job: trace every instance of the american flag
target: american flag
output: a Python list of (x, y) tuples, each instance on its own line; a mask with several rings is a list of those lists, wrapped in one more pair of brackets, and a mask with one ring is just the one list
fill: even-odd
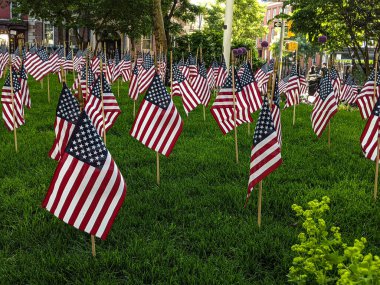
[(330, 78), (331, 78), (334, 91), (334, 92), (335, 97), (338, 101), (340, 97), (341, 87), (341, 82), (338, 74), (334, 66), (332, 66), (330, 72)]
[(112, 60), (108, 60), (108, 62), (106, 59), (105, 64), (106, 62), (105, 67), (105, 76), (108, 83), (111, 84), (112, 82), (113, 63)]
[(358, 91), (354, 79), (351, 74), (349, 74), (343, 86), (342, 90), (340, 94), (341, 94), (340, 100), (345, 101), (349, 104), (352, 104), (356, 102), (357, 98)]
[(54, 125), (55, 133), (55, 139), (52, 147), (49, 152), (49, 156), (53, 159), (59, 161), (64, 153), (65, 149), (80, 115), (80, 107), (78, 102), (72, 94), (66, 84), (67, 83), (63, 83), (63, 87), (60, 95), (56, 111), (56, 117)]
[(82, 65), (85, 64), (84, 52), (82, 50), (78, 50), (74, 58), (74, 63), (73, 61), (74, 69), (75, 71), (80, 72)]
[(137, 115), (130, 132), (131, 136), (138, 140), (147, 147), (168, 157), (172, 150), (182, 131), (183, 126), (183, 122), (171, 98), (158, 74), (156, 74), (141, 104)]
[[(86, 104), (84, 109), (90, 118), (93, 124), (98, 131), (99, 135), (104, 136), (104, 127), (107, 132), (112, 126), (121, 112), (117, 102), (109, 84), (107, 82), (104, 73), (98, 77), (94, 83), (90, 92), (90, 96), (87, 99)], [(103, 90), (101, 94), (101, 84), (103, 85)], [(102, 93), (103, 95), (103, 107), (102, 104)], [(104, 111), (104, 123), (103, 120), (103, 109)], [(102, 80), (100, 80), (100, 76), (102, 76)]]
[(25, 67), (28, 72), (34, 79), (38, 81), (40, 80), (51, 71), (51, 67), (48, 54), (46, 53), (46, 49), (44, 48), (40, 48), (37, 52), (29, 57), (25, 62)]
[[(22, 96), (20, 92), (21, 88), (19, 80), (16, 71), (12, 70), (13, 95), (13, 105), (12, 102), (12, 96), (11, 89), (10, 74), (8, 74), (2, 89), (2, 95), (1, 99), (2, 107), (2, 117), (4, 121), (5, 125), (9, 131), (13, 131), (15, 125), (16, 129), (25, 123), (24, 117), (23, 100)], [(13, 113), (15, 117), (15, 123), (13, 120)]]
[(285, 77), (281, 80), (280, 79), (279, 88), (278, 86), (279, 92), (280, 94), (284, 92), (285, 92), (287, 84), (288, 80), (289, 82), (290, 75), (289, 73), (289, 75)]
[(17, 47), (12, 55), (12, 65), (16, 70), (20, 70), (20, 65), (21, 67), (22, 60), (20, 56), (20, 52), (19, 47)]
[(222, 87), (228, 75), (228, 73), (226, 64), (223, 54), (222, 56), (222, 61), (218, 68), (216, 79), (216, 87)]
[(3, 47), (1, 47), (0, 60), (0, 77), (3, 77), (3, 74), (7, 65), (9, 62), (9, 55), (7, 51), (7, 48)]
[(28, 76), (24, 67), (24, 64), (22, 64), (20, 70), (19, 74), (20, 80), (20, 94), (22, 98), (22, 101), (25, 106), (30, 109), (31, 107), (31, 100), (29, 88), (27, 80), (28, 80)]
[(141, 76), (139, 76), (139, 93), (143, 93), (147, 90), (151, 83), (153, 79), (156, 72), (153, 59), (151, 55), (150, 54), (146, 54), (143, 65), (142, 66)]
[(65, 61), (63, 65), (63, 69), (66, 70), (71, 70), (69, 71), (73, 70), (73, 52), (74, 51), (70, 50), (65, 59)]
[(200, 99), (194, 90), (190, 82), (184, 76), (176, 65), (174, 65), (173, 68), (173, 94), (180, 94), (181, 97), (182, 95), (183, 105), (185, 110), (187, 114), (196, 108), (201, 103)]
[(137, 63), (136, 63), (133, 69), (132, 75), (131, 77), (129, 89), (128, 94), (132, 100), (136, 101), (140, 92), (139, 93), (138, 75), (138, 71), (139, 67), (138, 67)]
[(180, 70), (187, 80), (188, 79), (190, 78), (190, 70), (188, 65), (187, 62), (185, 62), (183, 57), (182, 57), (178, 64), (178, 66)]
[(190, 78), (192, 78), (196, 77), (198, 73), (196, 59), (192, 54), (190, 51), (186, 64), (188, 66), (189, 70), (189, 74)]
[(260, 69), (256, 71), (255, 76), (256, 81), (258, 82), (258, 86), (262, 93), (262, 94), (266, 94), (267, 92), (267, 84), (271, 74), (273, 73), (274, 67), (274, 61), (273, 59), (268, 62), (270, 63), (265, 63)]
[(94, 235), (105, 240), (116, 216), (125, 198), (127, 187), (122, 175), (113, 159), (86, 113), (82, 112), (75, 127), (72, 135), (56, 169), (47, 194), (41, 205), (54, 215), (68, 224), (89, 234)]
[[(223, 134), (227, 134), (229, 132), (234, 129), (234, 114), (232, 82), (232, 66), (223, 86), (219, 92), (211, 108), (211, 112), (214, 118), (218, 124)], [(236, 127), (246, 122), (252, 122), (252, 118), (249, 111), (249, 104), (236, 73), (234, 70), (235, 74), (235, 78), (236, 114)]]
[(219, 66), (216, 60), (213, 60), (213, 61), (207, 72), (208, 83), (210, 88), (211, 89), (215, 88), (216, 84), (217, 75), (219, 67)]
[(121, 70), (123, 63), (124, 62), (120, 60), (119, 50), (116, 47), (115, 51), (114, 62), (112, 73), (112, 82), (115, 82), (121, 75)]
[[(358, 105), (361, 115), (363, 119), (368, 119), (371, 114), (374, 104), (373, 100), (374, 92), (374, 84), (375, 72), (373, 69), (367, 81), (361, 90), (357, 97), (356, 104)], [(376, 101), (379, 96), (380, 86), (380, 73), (377, 72), (377, 80), (376, 84), (377, 88), (377, 96)]]
[(278, 78), (276, 76), (275, 83), (275, 88), (273, 101), (272, 106), (272, 117), (276, 131), (277, 135), (277, 140), (281, 148), (282, 144), (282, 132), (281, 121), (280, 102), (280, 94), (278, 86), (279, 86), (278, 82)]
[(378, 148), (378, 144), (380, 128), (380, 100), (378, 99), (367, 122), (360, 139), (362, 150), (365, 157), (371, 160), (375, 161), (377, 156)]
[[(129, 53), (126, 53), (122, 61), (122, 65), (120, 69), (121, 70), (121, 74), (124, 82), (131, 80), (131, 71), (132, 67), (131, 56)], [(138, 68), (137, 71), (138, 73)]]
[(250, 107), (250, 113), (254, 112), (260, 109), (262, 105), (262, 100), (261, 96), (260, 91), (253, 75), (251, 67), (249, 63), (245, 63), (242, 65), (243, 71), (243, 72), (240, 77), (241, 84), (244, 92), (246, 94)]
[(281, 149), (277, 138), (277, 134), (272, 117), (272, 115), (268, 105), (268, 101), (266, 97), (264, 97), (264, 101), (256, 126), (253, 139), (253, 143), (251, 151), (249, 183), (248, 182), (247, 202), (255, 185), (261, 181), (280, 166), (282, 164)]
[(305, 75), (301, 75), (300, 73), (299, 77), (300, 83), (300, 95), (304, 94), (308, 94), (308, 82), (306, 80)]
[[(91, 68), (94, 74), (96, 74), (100, 73), (100, 58), (102, 57), (102, 53), (100, 52), (99, 51), (98, 55), (94, 55), (91, 61)], [(103, 63), (104, 65), (104, 60)]]
[(60, 68), (64, 61), (64, 50), (63, 48), (59, 48), (56, 50), (50, 55), (49, 60), (50, 68), (50, 72), (51, 72), (55, 73), (60, 72)]
[(139, 68), (143, 63), (144, 61), (144, 55), (140, 52), (142, 51), (139, 51), (137, 57), (137, 61), (136, 63)]
[(158, 58), (159, 73), (161, 77), (161, 78), (163, 81), (164, 82), (166, 74), (166, 66), (167, 68), (166, 60), (166, 56), (163, 54), (161, 54)]
[(285, 109), (294, 105), (298, 105), (300, 102), (300, 81), (297, 70), (296, 65), (293, 65), (292, 68), (288, 82), (287, 82), (285, 94), (287, 99), (286, 100)]
[[(72, 90), (76, 90), (75, 95), (77, 98), (79, 94), (78, 92), (79, 88), (81, 88), (83, 101), (86, 101), (88, 96), (87, 95), (92, 86), (92, 85), (95, 80), (95, 76), (91, 68), (87, 68), (87, 76), (86, 73), (86, 65), (83, 65), (80, 75), (78, 73), (78, 76), (73, 85)], [(86, 75), (87, 77), (87, 87), (86, 84)]]
[(200, 62), (199, 65), (199, 72), (197, 76), (195, 78), (193, 82), (194, 90), (197, 95), (200, 99), (202, 104), (205, 106), (207, 106), (209, 102), (211, 97), (210, 88), (208, 84), (207, 71), (204, 62)]
[(318, 93), (312, 113), (311, 117), (312, 125), (315, 134), (319, 137), (321, 136), (329, 121), (334, 116), (337, 111), (337, 101), (335, 97), (333, 88), (330, 77), (326, 74), (321, 80)]

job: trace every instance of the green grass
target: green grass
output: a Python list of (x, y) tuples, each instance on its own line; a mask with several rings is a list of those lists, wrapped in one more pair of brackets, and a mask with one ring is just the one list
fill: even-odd
[[(184, 129), (170, 157), (161, 157), (161, 186), (156, 185), (156, 155), (128, 134), (133, 121), (133, 104), (127, 95), (127, 84), (122, 85), (118, 99), (122, 112), (115, 125), (107, 135), (107, 146), (124, 176), (128, 187), (128, 194), (106, 241), (96, 240), (97, 257), (91, 257), (90, 236), (62, 222), (40, 207), (57, 163), (47, 156), (53, 142), (55, 110), (60, 88), (54, 76), (51, 80), (51, 103), (47, 104), (47, 81), (42, 90), (39, 83), (31, 80), (32, 110), (26, 110), (26, 125), (17, 130), (19, 151), (15, 153), (12, 133), (8, 132), (3, 125), (0, 130), (0, 284), (284, 284), (292, 259), (291, 245), (296, 242), (300, 228), (293, 225), (298, 221), (290, 208), (293, 203), (304, 205), (307, 201), (327, 195), (332, 199), (331, 210), (325, 219), (341, 228), (344, 241), (350, 243), (356, 238), (363, 236), (367, 237), (369, 250), (380, 255), (380, 205), (372, 200), (374, 173), (374, 163), (365, 159), (361, 153), (359, 138), (365, 124), (358, 111), (339, 111), (331, 123), (331, 150), (327, 145), (327, 133), (318, 140), (312, 131), (310, 119), (311, 107), (304, 105), (297, 108), (296, 126), (292, 127), (292, 109), (282, 112), (283, 138), (283, 165), (263, 181), (263, 216), (261, 229), (257, 225), (257, 190), (252, 194), (248, 208), (243, 208), (247, 187), (252, 136), (247, 134), (247, 125), (238, 128), (240, 163), (236, 165), (233, 134), (223, 136), (208, 110), (206, 123), (200, 106), (186, 118), (179, 97), (174, 100), (184, 120)], [(117, 84), (112, 88), (117, 95)]]

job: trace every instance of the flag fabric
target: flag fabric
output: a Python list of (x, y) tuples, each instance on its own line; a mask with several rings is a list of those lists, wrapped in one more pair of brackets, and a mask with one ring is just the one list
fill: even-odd
[(199, 63), (199, 69), (198, 67), (199, 72), (195, 78), (194, 77), (193, 84), (195, 93), (200, 99), (202, 105), (207, 106), (211, 98), (210, 88), (208, 83), (207, 72), (204, 61)]
[(183, 57), (182, 57), (178, 64), (178, 66), (180, 70), (187, 80), (188, 79), (190, 78), (190, 71), (187, 61), (185, 62)]
[(260, 109), (262, 105), (262, 100), (261, 96), (260, 91), (253, 75), (253, 73), (251, 67), (249, 63), (244, 63), (241, 68), (243, 71), (240, 77), (240, 80), (243, 90), (247, 97), (249, 103), (250, 109), (250, 113), (254, 112)]
[(136, 63), (135, 66), (134, 66), (131, 78), (130, 83), (128, 94), (132, 100), (136, 101), (138, 99), (138, 95), (140, 94), (139, 90), (138, 77), (138, 70), (139, 68), (136, 61)]
[(253, 139), (253, 144), (251, 149), (250, 168), (250, 172), (248, 185), (247, 200), (248, 200), (254, 187), (257, 184), (275, 170), (282, 164), (281, 149), (277, 139), (277, 134), (269, 107), (267, 98), (264, 95), (264, 101), (256, 126)]
[[(371, 114), (374, 105), (373, 98), (374, 94), (374, 90), (375, 70), (372, 70), (372, 71), (367, 81), (364, 85), (357, 97), (356, 104), (358, 105), (361, 115), (364, 120), (368, 119)], [(380, 74), (378, 71), (377, 74), (377, 80), (376, 82), (377, 93), (376, 101), (379, 96), (380, 88)]]
[(70, 50), (67, 55), (65, 59), (65, 61), (63, 65), (63, 69), (66, 70), (71, 70), (69, 71), (73, 70), (73, 52), (74, 51)]
[(130, 132), (131, 136), (138, 140), (147, 147), (168, 157), (176, 143), (182, 131), (183, 126), (183, 122), (171, 98), (158, 74), (156, 74), (153, 79), (151, 84), (142, 102)]
[(127, 189), (124, 179), (111, 155), (85, 112), (82, 112), (75, 127), (67, 146), (57, 167), (42, 206), (54, 215), (68, 224), (74, 227), (104, 240), (107, 236), (115, 218), (124, 200)]
[(191, 84), (185, 77), (181, 72), (177, 66), (178, 65), (174, 65), (173, 68), (173, 94), (180, 94), (181, 97), (182, 95), (183, 106), (187, 114), (189, 113), (197, 107), (201, 103), (200, 99), (194, 90), (192, 85)]
[(121, 75), (121, 68), (123, 64), (123, 61), (120, 60), (119, 50), (116, 48), (115, 50), (114, 61), (112, 73), (112, 82), (115, 82)]
[(306, 80), (305, 76), (300, 74), (299, 76), (300, 86), (300, 95), (304, 94), (308, 94), (308, 82)]
[(64, 60), (64, 50), (63, 48), (59, 48), (53, 52), (49, 57), (50, 72), (51, 72), (55, 73), (60, 72), (60, 68), (62, 64), (63, 66)]
[(63, 155), (65, 151), (65, 149), (80, 115), (80, 107), (78, 102), (72, 94), (66, 84), (67, 83), (63, 83), (63, 87), (61, 91), (58, 103), (56, 110), (56, 117), (54, 125), (55, 135), (55, 139), (52, 147), (49, 152), (49, 156), (53, 159), (59, 161)]
[[(120, 70), (122, 77), (122, 78), (124, 82), (129, 81), (131, 80), (131, 76), (132, 76), (131, 72), (132, 66), (131, 57), (129, 53), (127, 53), (124, 57), (122, 61), (122, 66), (121, 64)], [(138, 73), (138, 68), (137, 71)]]
[(365, 157), (371, 160), (376, 161), (377, 154), (378, 150), (378, 144), (380, 129), (380, 101), (378, 98), (377, 101), (368, 120), (360, 138), (361, 145), (363, 153)]
[(190, 79), (194, 78), (196, 77), (198, 73), (196, 59), (192, 54), (191, 52), (190, 52), (188, 57), (186, 65), (187, 65), (189, 69), (189, 73)]
[[(117, 102), (113, 93), (110, 86), (105, 78), (104, 72), (101, 74), (95, 81), (90, 92), (90, 95), (86, 102), (84, 109), (88, 115), (92, 122), (94, 126), (97, 130), (100, 136), (104, 137), (104, 128), (106, 133), (113, 125), (121, 112)], [(103, 110), (104, 112), (104, 122), (103, 119)], [(103, 88), (101, 93), (101, 84)], [(103, 104), (101, 103), (103, 98)], [(101, 77), (102, 75), (102, 80), (100, 80)]]
[(261, 67), (261, 68), (257, 70), (255, 74), (255, 78), (258, 83), (258, 86), (262, 94), (266, 94), (267, 92), (267, 84), (271, 74), (273, 73), (274, 67), (274, 61), (273, 59), (266, 63)]
[[(88, 95), (93, 83), (95, 80), (95, 76), (91, 68), (87, 68), (87, 75), (86, 72), (86, 65), (83, 65), (80, 73), (77, 78), (74, 82), (72, 89), (75, 90), (75, 95), (76, 97), (80, 96), (78, 91), (81, 87), (82, 97), (85, 103), (86, 102)], [(86, 76), (87, 78), (87, 87), (86, 84)]]
[(341, 81), (337, 72), (334, 66), (332, 66), (330, 72), (330, 78), (332, 81), (333, 88), (334, 90), (334, 94), (336, 99), (339, 100), (340, 96), (341, 88)]
[(330, 77), (326, 74), (321, 80), (318, 93), (312, 113), (311, 117), (312, 125), (313, 130), (318, 137), (321, 136), (328, 123), (338, 110), (337, 105), (337, 101), (335, 97), (333, 88)]
[(281, 100), (279, 89), (278, 79), (276, 76), (275, 85), (275, 89), (274, 94), (271, 111), (272, 111), (272, 117), (276, 131), (277, 136), (277, 140), (281, 148), (282, 144), (282, 134), (281, 119), (280, 102), (280, 98)]
[(163, 54), (161, 54), (158, 58), (158, 64), (159, 68), (158, 68), (160, 76), (163, 82), (165, 82), (166, 72), (166, 66), (167, 68), (166, 60), (166, 56)]
[(50, 64), (49, 57), (46, 52), (46, 48), (40, 48), (35, 54), (30, 56), (25, 62), (24, 64), (27, 71), (34, 79), (38, 81), (40, 80), (51, 71), (51, 66)]
[(19, 72), (20, 84), (20, 94), (23, 105), (30, 109), (31, 107), (31, 100), (29, 88), (28, 83), (28, 76), (23, 63), (22, 64)]
[(356, 85), (354, 79), (351, 74), (349, 74), (343, 86), (341, 93), (340, 92), (341, 95), (339, 99), (348, 103), (348, 104), (352, 104), (356, 102), (357, 98), (358, 90)]
[(143, 93), (147, 90), (151, 83), (154, 77), (156, 72), (153, 59), (151, 55), (147, 53), (144, 59), (144, 62), (142, 66), (141, 76), (139, 78), (139, 93)]
[(284, 92), (285, 92), (287, 84), (288, 80), (289, 82), (290, 75), (289, 73), (289, 75), (285, 77), (282, 80), (281, 79), (278, 87), (279, 91), (280, 94)]
[(216, 83), (217, 75), (219, 67), (217, 62), (218, 61), (214, 60), (213, 61), (207, 72), (208, 83), (210, 88), (210, 89), (214, 89), (216, 87)]
[(223, 54), (222, 56), (222, 60), (221, 64), (220, 64), (217, 72), (216, 83), (216, 87), (222, 87), (228, 75), (228, 73), (226, 64)]
[(81, 69), (83, 64), (85, 64), (84, 52), (82, 50), (78, 50), (74, 58), (73, 63), (74, 69), (76, 72), (80, 72)]
[[(94, 55), (91, 61), (91, 64), (90, 65), (92, 70), (94, 74), (99, 74), (100, 72), (100, 58), (102, 57), (102, 53), (98, 53), (98, 55)], [(104, 64), (104, 60), (102, 63)]]
[(294, 105), (298, 105), (300, 102), (300, 81), (297, 70), (296, 65), (293, 65), (292, 68), (289, 79), (287, 83), (285, 92), (286, 98), (286, 100), (285, 109)]
[[(234, 129), (234, 116), (233, 93), (232, 66), (223, 86), (219, 92), (210, 110), (214, 118), (219, 126), (221, 130), (224, 135)], [(252, 122), (252, 118), (249, 111), (249, 104), (239, 80), (238, 76), (234, 76), (235, 78), (235, 94), (236, 98), (235, 102), (236, 116), (236, 126), (246, 123)], [(234, 71), (235, 75), (237, 75), (235, 69)]]
[[(2, 117), (4, 121), (5, 125), (9, 131), (13, 131), (14, 127), (18, 128), (25, 123), (24, 117), (24, 113), (22, 97), (20, 93), (21, 88), (17, 73), (16, 71), (12, 70), (13, 95), (13, 105), (12, 102), (12, 94), (11, 89), (10, 72), (8, 75), (3, 86), (2, 91), (1, 104), (2, 102)], [(15, 121), (13, 121), (13, 114), (15, 118)]]

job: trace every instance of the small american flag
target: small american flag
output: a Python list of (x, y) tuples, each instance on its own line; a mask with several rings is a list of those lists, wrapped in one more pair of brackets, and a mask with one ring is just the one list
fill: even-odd
[(289, 75), (285, 77), (281, 80), (280, 79), (279, 88), (278, 86), (279, 92), (280, 94), (284, 92), (285, 92), (287, 83), (289, 81), (290, 75)]
[(330, 78), (331, 78), (334, 91), (335, 98), (338, 100), (340, 98), (341, 86), (341, 82), (338, 74), (334, 66), (332, 66), (330, 72)]
[[(13, 131), (15, 125), (16, 129), (25, 123), (24, 116), (23, 100), (22, 96), (20, 92), (21, 88), (19, 80), (16, 71), (12, 70), (13, 95), (13, 100), (14, 104), (12, 104), (12, 96), (11, 89), (10, 74), (8, 74), (2, 89), (2, 95), (1, 99), (2, 107), (2, 117), (4, 121), (5, 125), (9, 131)], [(13, 113), (15, 116), (15, 123), (13, 120)]]
[[(229, 74), (223, 86), (219, 92), (211, 108), (211, 112), (214, 118), (218, 124), (223, 134), (227, 134), (229, 132), (234, 129), (234, 117), (233, 94), (232, 68), (231, 66)], [(247, 123), (252, 122), (252, 118), (249, 111), (249, 104), (236, 73), (234, 70), (235, 74), (235, 78), (236, 114), (236, 127), (246, 122)]]
[(181, 97), (182, 95), (183, 105), (185, 110), (187, 114), (196, 108), (201, 103), (200, 99), (194, 90), (192, 86), (188, 80), (184, 76), (176, 65), (174, 65), (173, 68), (173, 94), (177, 94), (179, 93)]
[[(90, 118), (93, 124), (98, 131), (99, 135), (104, 136), (104, 127), (107, 132), (112, 126), (121, 112), (117, 102), (109, 84), (107, 83), (104, 73), (95, 81), (91, 90), (89, 98), (87, 98), (86, 104), (84, 109)], [(101, 94), (101, 84), (103, 85), (103, 90)], [(102, 110), (102, 94), (103, 96), (103, 109)], [(103, 110), (104, 109), (104, 122), (103, 119)], [(102, 83), (100, 77), (102, 75)]]
[(300, 84), (300, 95), (304, 94), (308, 94), (308, 82), (306, 80), (305, 76), (300, 74), (299, 76)]
[(211, 90), (212, 89), (216, 87), (216, 85), (217, 73), (219, 68), (218, 64), (216, 60), (214, 60), (209, 68), (207, 72), (208, 83)]
[(187, 61), (185, 62), (183, 58), (182, 57), (178, 64), (178, 67), (182, 73), (185, 77), (187, 79), (191, 78), (190, 77), (190, 71)]
[(228, 75), (228, 73), (226, 64), (223, 54), (222, 56), (222, 61), (218, 68), (216, 79), (216, 87), (222, 87)]
[(171, 98), (158, 74), (156, 74), (141, 104), (137, 115), (130, 132), (131, 136), (138, 140), (147, 147), (168, 157), (170, 154), (182, 131), (183, 126), (183, 122)]
[(138, 67), (137, 63), (136, 63), (133, 69), (129, 88), (129, 92), (128, 94), (132, 100), (136, 101), (140, 92), (139, 93), (138, 75), (138, 71), (139, 67)]
[(319, 138), (321, 136), (329, 121), (334, 116), (337, 111), (337, 101), (335, 97), (334, 92), (332, 85), (331, 80), (328, 75), (324, 75), (326, 76), (321, 79), (319, 90), (311, 116), (312, 126), (315, 133)]
[(186, 64), (188, 66), (189, 70), (189, 74), (190, 78), (192, 78), (196, 77), (198, 73), (196, 59), (192, 54), (193, 53), (189, 53), (189, 55)]
[(28, 58), (25, 62), (25, 67), (28, 72), (34, 79), (38, 81), (40, 80), (51, 71), (51, 67), (48, 54), (46, 52), (45, 48), (40, 48), (36, 53)]
[(209, 102), (211, 97), (210, 88), (208, 83), (207, 72), (204, 62), (200, 62), (199, 67), (199, 72), (193, 81), (194, 90), (197, 95), (200, 99), (202, 104), (205, 106), (207, 106)]
[(268, 105), (268, 101), (266, 97), (264, 97), (264, 101), (256, 126), (253, 139), (253, 145), (251, 150), (250, 167), (250, 172), (249, 179), (247, 196), (246, 200), (248, 200), (255, 185), (261, 181), (280, 166), (282, 164), (281, 149), (277, 137), (277, 135), (271, 112)]
[(71, 70), (69, 71), (73, 70), (73, 52), (74, 51), (70, 50), (65, 59), (65, 61), (63, 65), (63, 69), (66, 70)]
[(357, 98), (358, 90), (356, 85), (354, 79), (351, 74), (349, 74), (343, 86), (342, 90), (340, 94), (341, 94), (340, 100), (342, 101), (346, 101), (348, 104), (352, 104), (356, 102)]
[[(372, 71), (367, 81), (361, 90), (357, 97), (356, 104), (358, 105), (361, 115), (363, 119), (368, 119), (368, 118), (371, 114), (374, 105), (373, 101), (374, 91), (374, 86), (375, 70), (372, 70)], [(376, 84), (377, 88), (377, 96), (376, 101), (378, 97), (379, 99), (380, 83), (380, 73), (377, 72), (377, 80)]]
[[(131, 56), (129, 53), (126, 53), (122, 61), (121, 60), (122, 65), (120, 68), (122, 77), (124, 82), (131, 80), (131, 71), (132, 67)], [(137, 71), (138, 73), (138, 68)]]
[(65, 149), (80, 115), (80, 110), (79, 103), (71, 93), (69, 89), (65, 83), (64, 83), (59, 99), (56, 111), (56, 117), (54, 125), (55, 133), (55, 139), (52, 147), (49, 152), (49, 156), (53, 159), (59, 161), (64, 153)]
[(20, 94), (22, 98), (22, 101), (25, 106), (30, 109), (31, 107), (31, 100), (29, 88), (28, 83), (28, 76), (24, 67), (24, 64), (22, 64), (20, 70), (19, 74), (20, 78)]
[(255, 74), (255, 78), (258, 83), (258, 86), (262, 93), (262, 94), (266, 94), (267, 92), (267, 84), (271, 74), (273, 73), (274, 67), (274, 61), (273, 59), (268, 62), (270, 63), (265, 63)]
[(59, 163), (56, 169), (47, 194), (42, 204), (48, 211), (66, 223), (90, 234), (105, 240), (116, 216), (124, 200), (127, 189), (124, 179), (118, 168), (90, 120), (86, 113), (82, 112), (75, 127), (71, 137)]
[(123, 63), (124, 62), (120, 60), (119, 50), (116, 47), (115, 51), (114, 62), (112, 73), (112, 82), (115, 82), (121, 75), (121, 70)]
[(260, 91), (253, 75), (251, 67), (249, 63), (245, 63), (242, 65), (243, 71), (240, 78), (240, 79), (243, 90), (247, 97), (250, 107), (250, 111), (251, 113), (256, 111), (260, 109), (262, 105), (262, 100), (261, 96)]
[(143, 93), (147, 90), (151, 83), (155, 74), (156, 73), (153, 59), (151, 55), (150, 54), (146, 54), (142, 68), (141, 74), (139, 77), (139, 93)]
[(296, 66), (297, 65), (293, 65), (292, 68), (289, 79), (287, 83), (285, 94), (287, 99), (286, 101), (285, 108), (286, 108), (290, 107), (294, 105), (298, 105), (300, 102), (300, 81)]
[(380, 100), (378, 99), (367, 122), (360, 139), (362, 150), (365, 157), (371, 160), (375, 161), (377, 156), (378, 148), (378, 143), (380, 128)]
[(278, 86), (278, 79), (276, 76), (275, 84), (275, 88), (273, 101), (272, 108), (272, 117), (276, 131), (277, 135), (277, 140), (281, 148), (282, 144), (282, 132), (281, 121), (280, 102), (280, 94)]

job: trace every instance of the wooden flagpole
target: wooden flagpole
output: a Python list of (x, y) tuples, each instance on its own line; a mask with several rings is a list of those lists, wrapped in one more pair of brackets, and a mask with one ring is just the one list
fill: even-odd
[[(296, 117), (296, 102), (294, 102), (293, 117), (293, 126), (295, 125)], [(295, 53), (296, 51), (296, 58), (295, 60), (296, 70), (298, 74), (298, 64), (297, 60), (298, 52), (298, 43), (297, 46)], [(300, 86), (297, 87), (299, 87), (298, 90), (300, 92)], [(300, 96), (300, 93), (299, 94), (296, 96)]]
[[(119, 81), (120, 78), (117, 79), (118, 85), (118, 90), (117, 88), (118, 92), (117, 90), (118, 94), (118, 98), (120, 95), (120, 79)], [(115, 43), (116, 49), (117, 51), (118, 46), (117, 41)], [(114, 64), (114, 68), (116, 68), (116, 61)], [(115, 59), (116, 55), (116, 53), (114, 56)]]
[[(248, 51), (247, 58), (247, 62), (249, 57), (250, 65), (250, 66), (253, 73), (252, 66), (252, 51)], [(248, 131), (248, 135), (252, 134), (251, 133), (251, 124), (249, 121), (247, 125)]]
[[(64, 41), (64, 60), (66, 61), (67, 54), (66, 51), (66, 41)], [(64, 76), (65, 78), (64, 80), (67, 84), (67, 73), (65, 69), (64, 72)]]
[(262, 205), (262, 179), (259, 183), (258, 200), (258, 220), (257, 220), (259, 228), (261, 225), (261, 221)]
[(106, 143), (106, 136), (105, 119), (104, 101), (103, 94), (103, 59), (101, 56), (100, 61), (100, 70), (101, 68), (100, 77), (100, 83), (101, 101), (102, 114), (103, 124), (103, 137), (105, 145)]
[[(328, 146), (330, 149), (331, 145), (331, 125), (330, 121), (331, 123), (331, 117), (328, 123)], [(331, 63), (329, 64), (330, 66), (331, 69), (333, 63), (333, 59), (331, 55), (330, 56), (329, 60), (327, 60), (327, 63)]]
[[(378, 135), (377, 146), (377, 151), (376, 162), (375, 175), (374, 190), (373, 197), (376, 201), (377, 200), (378, 188), (378, 174), (379, 170), (380, 150), (380, 138)], [(377, 92), (377, 78), (378, 60), (379, 54), (377, 51), (375, 61), (375, 66), (374, 89), (374, 94), (373, 98), (374, 104), (376, 104)]]
[(12, 111), (13, 127), (14, 139), (15, 147), (15, 151), (18, 152), (17, 130), (16, 125), (15, 102), (14, 93), (13, 80), (12, 61), (11, 53), (10, 52), (10, 47), (9, 50), (9, 69), (10, 75), (9, 73), (10, 79), (11, 98)]
[(234, 131), (235, 143), (235, 147), (236, 163), (239, 163), (238, 150), (237, 130), (237, 120), (236, 103), (235, 84), (235, 76), (234, 57), (233, 52), (231, 52), (231, 58), (232, 76), (232, 84), (233, 102), (234, 121)]
[(171, 90), (170, 88), (171, 92), (171, 97), (173, 97), (173, 53), (171, 49), (170, 54), (170, 81), (171, 87), (170, 86)]
[[(206, 108), (204, 104), (203, 105), (203, 116), (205, 122), (206, 120)], [(202, 51), (202, 47), (201, 45), (199, 52), (200, 50), (200, 62), (202, 65), (203, 57)], [(198, 50), (197, 48), (197, 52), (198, 54)]]
[[(134, 100), (133, 101), (133, 116), (135, 119), (136, 113), (136, 100), (138, 99)], [(134, 59), (135, 65), (137, 65), (137, 52), (135, 48), (135, 61)]]
[[(160, 185), (160, 167), (159, 154), (156, 150), (156, 171), (157, 185)], [(154, 57), (154, 61), (156, 74), (157, 72), (157, 61), (156, 46), (154, 46), (154, 51), (153, 49)]]
[(72, 72), (73, 70), (73, 81), (75, 81), (75, 75), (74, 60), (74, 56), (73, 45), (71, 45), (72, 59), (72, 63), (73, 67)]

